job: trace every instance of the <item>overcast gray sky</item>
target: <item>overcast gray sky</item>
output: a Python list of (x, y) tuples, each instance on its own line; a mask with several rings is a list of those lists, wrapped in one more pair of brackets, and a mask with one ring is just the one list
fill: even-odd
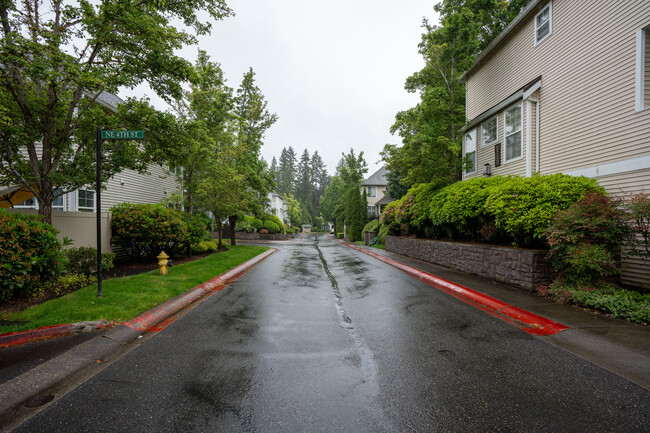
[[(311, 155), (316, 149), (322, 156), (331, 175), (342, 153), (354, 148), (356, 152), (363, 151), (371, 173), (381, 166), (379, 153), (386, 143), (400, 143), (399, 137), (390, 135), (389, 129), (397, 112), (417, 105), (418, 97), (403, 90), (405, 79), (424, 65), (418, 51), (422, 19), (426, 16), (431, 23), (438, 22), (433, 7), (437, 0), (332, 0), (325, 2), (302, 0), (227, 0), (228, 4), (237, 15), (214, 24), (211, 35), (200, 38), (199, 47), (208, 52), (212, 61), (220, 63), (231, 87), (237, 88), (245, 71), (252, 67), (256, 75), (256, 81), (268, 102), (268, 109), (280, 117), (266, 134), (262, 155), (270, 164), (273, 155), (279, 158), (282, 147), (292, 146), (299, 156), (306, 147)], [(196, 59), (196, 46), (183, 51), (183, 55), (192, 61)], [(154, 104), (158, 100), (149, 94)]]

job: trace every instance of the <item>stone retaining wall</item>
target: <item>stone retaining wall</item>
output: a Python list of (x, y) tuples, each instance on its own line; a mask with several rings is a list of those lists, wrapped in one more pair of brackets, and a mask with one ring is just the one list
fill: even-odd
[(539, 250), (531, 250), (482, 244), (477, 244), (420, 239), (391, 236), (387, 236), (385, 243), (386, 250), (427, 262), (443, 266), (522, 288), (529, 291), (534, 291), (536, 286), (547, 283), (551, 281), (551, 268), (545, 261), (547, 251)]
[(236, 231), (235, 234), (236, 239), (245, 240), (286, 240), (292, 237), (288, 236), (281, 233), (270, 234), (261, 234), (258, 232), (254, 232), (250, 233), (242, 231)]
[(377, 232), (373, 231), (364, 231), (364, 243), (367, 247), (369, 244), (370, 240), (377, 236)]

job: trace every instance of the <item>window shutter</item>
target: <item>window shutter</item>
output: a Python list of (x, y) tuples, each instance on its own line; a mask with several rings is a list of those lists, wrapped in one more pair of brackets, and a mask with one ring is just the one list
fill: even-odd
[(495, 155), (494, 166), (496, 167), (500, 167), (501, 165), (501, 143), (496, 143), (494, 148), (495, 150)]

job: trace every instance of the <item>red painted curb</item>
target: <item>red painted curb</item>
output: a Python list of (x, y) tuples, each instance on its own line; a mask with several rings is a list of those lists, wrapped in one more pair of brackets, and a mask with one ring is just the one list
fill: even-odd
[(488, 313), (510, 323), (531, 334), (545, 336), (553, 335), (570, 328), (543, 317), (519, 308), (492, 297), (438, 277), (384, 256), (360, 247), (342, 242), (339, 242), (348, 247), (364, 253), (393, 266), (419, 279), (424, 282)]
[[(244, 274), (253, 266), (278, 250), (271, 249), (220, 275), (192, 289), (180, 297), (166, 302), (122, 324), (136, 330), (145, 331), (151, 330), (156, 325), (173, 315), (189, 304), (210, 293), (214, 293)], [(0, 335), (0, 348), (10, 347), (22, 344), (71, 335), (76, 326), (72, 324), (58, 324), (32, 330)], [(97, 326), (96, 330), (112, 327), (118, 323), (112, 322), (105, 325), (101, 324)], [(165, 326), (174, 321), (170, 320)]]
[[(277, 251), (276, 249), (270, 249), (265, 252), (218, 276), (198, 286), (181, 296), (163, 303), (144, 313), (122, 324), (135, 330), (142, 331), (161, 330), (176, 319), (171, 317), (187, 306), (209, 294), (214, 293), (224, 288), (226, 285), (240, 277), (255, 265)], [(171, 319), (162, 326), (155, 326), (169, 318)]]
[[(0, 335), (0, 348), (5, 348), (19, 345), (27, 343), (62, 337), (72, 335), (75, 328), (75, 324), (61, 324), (57, 325), (52, 325), (32, 330)], [(101, 324), (103, 323), (98, 324), (95, 330), (98, 330), (108, 328), (114, 325), (112, 321), (111, 323)]]

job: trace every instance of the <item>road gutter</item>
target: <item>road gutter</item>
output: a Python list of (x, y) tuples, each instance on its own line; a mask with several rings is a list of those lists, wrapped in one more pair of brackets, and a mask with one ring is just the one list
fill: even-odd
[[(148, 331), (159, 331), (178, 317), (189, 307), (195, 306), (243, 275), (260, 262), (279, 250), (269, 249), (263, 253), (204, 283), (179, 296), (168, 301), (130, 320), (111, 329), (103, 335), (84, 342), (58, 357), (38, 366), (31, 370), (0, 385), (0, 424), (3, 432), (9, 418), (13, 420), (12, 413), (25, 412), (23, 405), (49, 390), (58, 390), (56, 397), (37, 410), (41, 410), (66, 394), (60, 390), (63, 382), (68, 378), (99, 364), (103, 365), (120, 357), (115, 355), (125, 351), (126, 346)], [(162, 328), (158, 325), (166, 321)], [(94, 374), (100, 371), (94, 368)]]
[(416, 278), (434, 287), (451, 295), (464, 302), (482, 310), (515, 326), (532, 335), (549, 336), (557, 334), (570, 328), (554, 321), (519, 308), (495, 298), (441, 278), (358, 246), (346, 243), (339, 242), (343, 245), (371, 256), (376, 259), (395, 267)]

